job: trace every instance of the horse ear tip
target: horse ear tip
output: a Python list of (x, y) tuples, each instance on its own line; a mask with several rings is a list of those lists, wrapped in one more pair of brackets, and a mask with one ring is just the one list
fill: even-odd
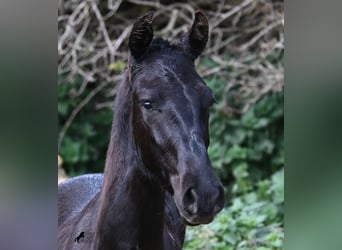
[(197, 18), (206, 19), (207, 21), (208, 18), (204, 11), (200, 10), (196, 10), (195, 13), (195, 17)]
[(205, 14), (201, 9), (200, 11), (199, 9), (195, 11), (195, 14), (198, 15), (205, 15)]
[(140, 18), (140, 19), (149, 24), (152, 24), (153, 19), (154, 15), (154, 11), (151, 10), (149, 11), (144, 15)]

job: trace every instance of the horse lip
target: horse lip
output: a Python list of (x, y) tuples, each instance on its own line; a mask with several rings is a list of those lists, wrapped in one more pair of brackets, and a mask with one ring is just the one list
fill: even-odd
[(208, 217), (204, 219), (194, 218), (190, 219), (190, 220), (187, 218), (183, 217), (183, 219), (185, 223), (186, 224), (190, 226), (195, 226), (203, 224), (208, 224), (213, 221), (214, 217), (213, 215), (212, 217)]
[(211, 215), (205, 216), (200, 217), (197, 215), (192, 216), (190, 215), (185, 211), (179, 211), (182, 218), (185, 224), (189, 226), (196, 226), (202, 224), (207, 224), (213, 221), (215, 215)]

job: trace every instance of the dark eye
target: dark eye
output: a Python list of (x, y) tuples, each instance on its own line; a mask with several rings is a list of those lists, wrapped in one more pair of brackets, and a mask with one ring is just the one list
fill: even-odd
[(154, 109), (153, 108), (153, 107), (150, 101), (146, 100), (144, 100), (143, 103), (143, 107), (148, 110)]

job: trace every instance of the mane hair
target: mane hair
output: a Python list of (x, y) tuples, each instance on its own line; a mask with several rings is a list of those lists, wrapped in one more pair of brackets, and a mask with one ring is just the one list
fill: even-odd
[(153, 39), (150, 45), (151, 50), (152, 49), (161, 50), (161, 49), (174, 48), (175, 46), (175, 44), (171, 44), (168, 40), (164, 40), (163, 38), (157, 37)]
[(131, 144), (128, 141), (132, 139), (128, 136), (119, 136), (122, 135), (128, 135), (131, 128), (126, 124), (129, 124), (131, 117), (130, 118), (131, 104), (131, 87), (126, 83), (128, 80), (128, 73), (126, 72), (124, 77), (121, 83), (119, 84), (116, 96), (114, 112), (114, 118), (112, 124), (109, 146), (108, 147), (106, 161), (104, 171), (105, 175), (104, 188), (105, 188), (106, 183), (116, 183), (117, 179), (122, 177), (122, 172), (125, 171), (125, 165), (123, 164), (124, 158), (129, 157), (127, 154), (131, 151), (129, 149), (127, 153), (123, 148)]
[(178, 51), (183, 53), (184, 54), (189, 54), (184, 50), (185, 49), (178, 44), (180, 44), (178, 40), (173, 41), (169, 41), (159, 37), (155, 37), (157, 38), (154, 38), (149, 46), (149, 50), (148, 53), (150, 53), (156, 51), (166, 51), (171, 52)]

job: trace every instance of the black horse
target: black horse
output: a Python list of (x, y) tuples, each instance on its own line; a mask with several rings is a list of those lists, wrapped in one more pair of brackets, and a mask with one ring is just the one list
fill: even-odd
[(76, 237), (74, 241), (78, 243), (79, 243), (80, 239), (84, 238), (84, 232), (81, 232), (79, 236)]
[[(173, 44), (160, 38), (153, 38), (152, 22), (153, 16), (152, 11), (138, 19), (133, 26), (129, 39), (129, 47), (131, 54), (126, 73), (117, 93), (115, 114), (107, 156), (104, 174), (85, 175), (71, 179), (59, 186), (58, 197), (59, 249), (112, 249), (119, 250), (136, 249), (149, 250), (182, 249), (186, 225), (208, 224), (224, 206), (224, 193), (221, 183), (212, 168), (207, 152), (209, 141), (208, 124), (209, 110), (214, 101), (213, 94), (195, 70), (194, 61), (203, 51), (208, 39), (208, 18), (201, 12), (197, 10), (191, 30), (178, 42)], [(83, 240), (78, 243), (73, 240), (83, 232)]]

